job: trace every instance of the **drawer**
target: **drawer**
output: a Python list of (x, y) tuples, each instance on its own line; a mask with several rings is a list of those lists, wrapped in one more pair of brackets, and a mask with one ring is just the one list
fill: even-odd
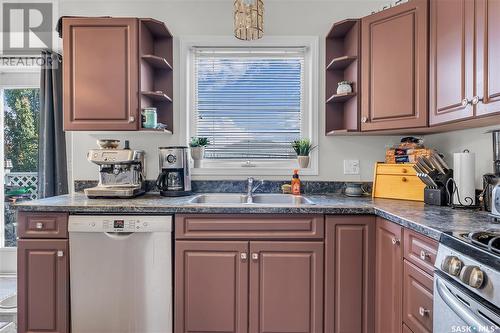
[(403, 294), (403, 321), (413, 333), (423, 333), (432, 332), (433, 322), (433, 278), (429, 275), (411, 263), (404, 259), (404, 266), (403, 283), (404, 287)]
[(437, 242), (429, 238), (409, 229), (404, 229), (404, 258), (429, 274), (433, 275), (434, 268), (434, 264), (436, 259), (438, 244)]
[(45, 213), (23, 212), (18, 212), (18, 238), (68, 238), (67, 224), (68, 224), (68, 213)]
[(378, 163), (376, 173), (379, 175), (411, 175), (416, 176), (416, 172), (413, 167), (414, 164), (390, 164)]
[(253, 215), (244, 214), (240, 215), (234, 214), (187, 214), (187, 215), (175, 215), (175, 233), (176, 239), (297, 239), (324, 239), (324, 215)]
[(376, 175), (376, 182), (373, 191), (373, 196), (378, 198), (403, 199), (405, 200), (424, 201), (424, 191), (425, 185), (417, 176), (381, 175)]

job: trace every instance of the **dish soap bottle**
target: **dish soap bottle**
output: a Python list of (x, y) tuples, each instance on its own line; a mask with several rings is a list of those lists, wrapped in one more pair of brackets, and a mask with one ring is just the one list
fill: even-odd
[(300, 195), (301, 191), (300, 189), (301, 185), (301, 181), (300, 181), (298, 173), (298, 169), (295, 169), (293, 174), (291, 184), (292, 190), (292, 194), (295, 195)]

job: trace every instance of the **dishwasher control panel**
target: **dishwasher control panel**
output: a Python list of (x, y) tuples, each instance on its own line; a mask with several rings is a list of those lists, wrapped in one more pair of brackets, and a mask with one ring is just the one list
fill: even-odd
[(68, 232), (111, 232), (115, 233), (148, 232), (172, 232), (172, 216), (130, 216), (92, 215), (72, 215), (69, 217), (68, 228)]

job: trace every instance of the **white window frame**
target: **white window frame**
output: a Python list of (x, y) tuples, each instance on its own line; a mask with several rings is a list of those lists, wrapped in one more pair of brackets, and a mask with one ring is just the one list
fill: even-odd
[[(40, 72), (39, 70), (32, 72), (0, 72), (0, 113), (0, 125), (2, 129), (0, 132), (0, 137), (2, 144), (0, 147), (0, 175), (1, 179), (0, 190), (3, 197), (4, 189), (4, 148), (3, 144), (4, 140), (4, 121), (3, 98), (4, 90), (9, 89), (36, 88), (40, 88)], [(4, 223), (4, 201), (2, 196), (0, 206), (2, 216), (0, 226), (0, 273), (16, 273), (16, 265), (17, 247), (4, 247), (5, 236)]]
[[(318, 52), (319, 38), (310, 36), (282, 37), (273, 36), (250, 42), (237, 40), (236, 38), (227, 36), (202, 36), (198, 37), (180, 37), (180, 80), (181, 84), (180, 95), (180, 109), (187, 111), (180, 114), (185, 118), (180, 120), (185, 124), (186, 138), (187, 142), (196, 131), (195, 94), (194, 47), (218, 47), (231, 48), (242, 47), (246, 48), (261, 47), (279, 48), (284, 47), (303, 47), (307, 50), (304, 62), (304, 90), (303, 99), (304, 115), (302, 119), (302, 129), (303, 137), (309, 138), (313, 145), (318, 145), (319, 120), (318, 101), (319, 96), (318, 91), (319, 82), (318, 77), (319, 70)], [(244, 167), (245, 160), (204, 160), (201, 168), (192, 168), (192, 175), (227, 175), (231, 176), (246, 175), (266, 176), (285, 175), (289, 176), (292, 169), (298, 168), (297, 160), (251, 160), (252, 167)], [(309, 168), (300, 170), (302, 175), (319, 175), (319, 147), (311, 153), (311, 160)]]

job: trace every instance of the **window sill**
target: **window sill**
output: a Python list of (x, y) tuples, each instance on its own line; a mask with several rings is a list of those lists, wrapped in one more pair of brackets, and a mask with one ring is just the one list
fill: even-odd
[(207, 175), (230, 176), (290, 176), (293, 169), (300, 169), (299, 174), (302, 175), (314, 176), (319, 175), (319, 173), (316, 161), (313, 158), (309, 168), (303, 169), (299, 168), (296, 160), (282, 161), (270, 161), (252, 162), (254, 166), (241, 166), (246, 162), (242, 161), (217, 161), (203, 160), (201, 167), (191, 168), (191, 175)]

